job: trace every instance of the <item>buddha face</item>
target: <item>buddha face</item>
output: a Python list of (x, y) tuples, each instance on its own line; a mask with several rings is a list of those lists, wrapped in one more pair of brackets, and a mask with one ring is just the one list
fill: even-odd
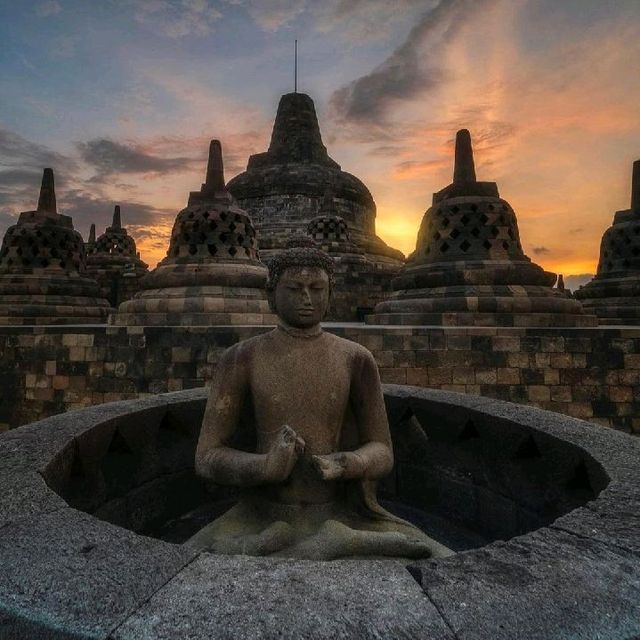
[(324, 269), (317, 267), (288, 267), (279, 278), (274, 294), (274, 299), (276, 312), (283, 322), (290, 326), (298, 328), (309, 328), (318, 324), (325, 315), (329, 305), (329, 278)]

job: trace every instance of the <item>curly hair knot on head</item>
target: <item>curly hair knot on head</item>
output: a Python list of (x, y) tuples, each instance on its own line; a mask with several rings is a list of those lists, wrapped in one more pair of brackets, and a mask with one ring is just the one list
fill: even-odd
[(309, 247), (297, 247), (286, 249), (268, 260), (266, 264), (268, 268), (268, 278), (266, 287), (269, 292), (274, 292), (280, 278), (286, 269), (292, 267), (304, 267), (321, 268), (326, 272), (329, 280), (329, 286), (331, 290), (335, 284), (334, 265), (334, 260), (326, 253), (317, 248)]

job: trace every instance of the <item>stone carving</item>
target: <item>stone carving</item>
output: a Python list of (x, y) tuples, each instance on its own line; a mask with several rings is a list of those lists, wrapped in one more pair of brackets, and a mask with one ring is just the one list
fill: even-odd
[(470, 135), (467, 130), (460, 130), (456, 135), (454, 178), (451, 184), (433, 195), (433, 205), (425, 214), (418, 233), (416, 249), (408, 258), (405, 266), (392, 282), (393, 293), (389, 300), (380, 303), (366, 321), (371, 324), (511, 326), (595, 326), (596, 318), (585, 314), (580, 303), (570, 297), (569, 292), (553, 288), (557, 274), (544, 271), (524, 254), (520, 240), (515, 212), (507, 202), (500, 198), (496, 182), (477, 182)]
[(450, 552), (408, 523), (383, 510), (376, 500), (375, 481), (389, 473), (393, 466), (393, 454), (378, 371), (372, 354), (362, 346), (322, 331), (319, 323), (328, 308), (333, 275), (333, 261), (326, 253), (307, 247), (281, 251), (270, 263), (269, 282), (270, 302), (279, 316), (279, 325), (272, 331), (237, 344), (223, 353), (213, 380), (196, 453), (196, 472), (215, 483), (240, 487), (243, 492), (237, 504), (190, 539), (189, 545), (225, 554), (269, 555), (315, 559), (330, 559), (347, 556), (395, 556), (418, 557), (446, 555)]
[(601, 324), (638, 324), (640, 320), (640, 160), (633, 163), (631, 209), (616, 212), (612, 226), (607, 229), (602, 237), (599, 262), (596, 276), (587, 284), (581, 287), (575, 293), (576, 298), (580, 299), (587, 310), (597, 315)]
[(204, 325), (273, 324), (275, 319), (269, 312), (265, 289), (267, 269), (259, 260), (255, 232), (250, 218), (237, 204), (225, 187), (221, 147), (219, 141), (213, 140), (210, 145), (207, 178), (200, 191), (190, 193), (187, 207), (178, 214), (172, 232), (167, 257), (159, 263), (156, 269), (141, 280), (141, 289), (134, 298), (121, 304), (117, 313), (110, 317), (110, 323), (120, 325)]
[[(390, 279), (402, 265), (404, 257), (401, 252), (386, 245), (375, 233), (376, 205), (368, 189), (358, 178), (344, 171), (329, 155), (322, 141), (313, 101), (307, 94), (291, 93), (282, 96), (277, 111), (270, 145), (267, 152), (253, 155), (249, 158), (247, 170), (231, 180), (228, 187), (239, 203), (251, 216), (257, 232), (262, 257), (266, 259), (285, 248), (289, 237), (298, 233), (305, 233), (310, 222), (322, 213), (324, 196), (327, 188), (331, 188), (334, 199), (332, 203), (333, 214), (342, 218), (348, 227), (351, 240), (375, 267), (377, 274), (377, 288), (389, 291)], [(374, 297), (366, 306), (373, 307), (379, 298)], [(360, 283), (362, 294), (366, 293), (367, 283)], [(339, 318), (340, 320), (355, 320), (354, 315)]]
[(120, 205), (115, 205), (112, 223), (96, 241), (95, 234), (95, 225), (91, 225), (89, 240), (86, 245), (87, 259), (87, 271), (100, 285), (102, 294), (108, 299), (112, 307), (117, 308), (120, 303), (131, 298), (137, 292), (140, 278), (148, 273), (147, 265), (139, 258), (135, 241), (121, 224), (121, 218)]
[(58, 213), (56, 199), (53, 170), (47, 167), (44, 171), (37, 209), (21, 213), (17, 223), (7, 229), (0, 252), (0, 324), (76, 324), (101, 323), (105, 321), (109, 307), (108, 303), (102, 296), (95, 281), (87, 276), (85, 247), (81, 236), (74, 228), (71, 217)]

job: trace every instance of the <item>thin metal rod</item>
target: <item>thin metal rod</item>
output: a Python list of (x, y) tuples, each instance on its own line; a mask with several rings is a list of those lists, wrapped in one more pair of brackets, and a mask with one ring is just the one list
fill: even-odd
[(297, 93), (297, 39), (295, 40), (294, 59), (294, 93)]

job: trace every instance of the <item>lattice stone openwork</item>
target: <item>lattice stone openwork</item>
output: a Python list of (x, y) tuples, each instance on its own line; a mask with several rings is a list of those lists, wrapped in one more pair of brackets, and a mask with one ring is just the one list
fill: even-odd
[(39, 223), (33, 218), (26, 217), (21, 220), (21, 224), (10, 227), (6, 232), (0, 252), (0, 272), (9, 273), (37, 273), (46, 270), (57, 270), (68, 273), (84, 271), (86, 262), (82, 236), (71, 227), (66, 226), (61, 222), (57, 225), (55, 220)]
[(416, 248), (392, 283), (394, 291), (390, 299), (377, 305), (374, 314), (367, 317), (367, 322), (382, 324), (412, 324), (497, 326), (593, 326), (596, 322), (595, 317), (585, 315), (579, 302), (571, 298), (569, 292), (552, 288), (557, 276), (533, 263), (523, 252), (515, 213), (509, 203), (500, 198), (496, 183), (477, 181), (469, 131), (463, 130), (456, 135), (454, 178), (452, 183), (434, 195), (432, 205), (424, 215), (418, 234)]
[(596, 277), (576, 292), (576, 297), (580, 299), (585, 307), (599, 317), (601, 324), (640, 324), (640, 159), (633, 164), (631, 209), (616, 212), (612, 226), (607, 229), (602, 237), (599, 262)]
[(167, 254), (154, 271), (143, 278), (140, 291), (132, 299), (120, 305), (117, 313), (110, 317), (110, 323), (121, 325), (152, 325), (271, 324), (276, 321), (269, 309), (265, 291), (267, 268), (259, 261), (256, 234), (250, 218), (237, 204), (225, 186), (220, 142), (213, 140), (210, 147), (207, 177), (200, 191), (190, 193), (188, 204), (176, 217)]
[(177, 216), (172, 233), (167, 257), (174, 263), (187, 263), (199, 258), (217, 258), (258, 260), (256, 233), (251, 223), (249, 216), (237, 207), (227, 205), (223, 208), (198, 204), (187, 208)]
[(81, 235), (74, 230), (71, 218), (57, 212), (53, 171), (49, 168), (44, 170), (37, 210), (21, 212), (17, 223), (7, 230), (0, 251), (0, 324), (40, 324), (99, 323), (105, 320), (109, 306), (101, 294), (95, 280), (87, 277), (85, 248)]

